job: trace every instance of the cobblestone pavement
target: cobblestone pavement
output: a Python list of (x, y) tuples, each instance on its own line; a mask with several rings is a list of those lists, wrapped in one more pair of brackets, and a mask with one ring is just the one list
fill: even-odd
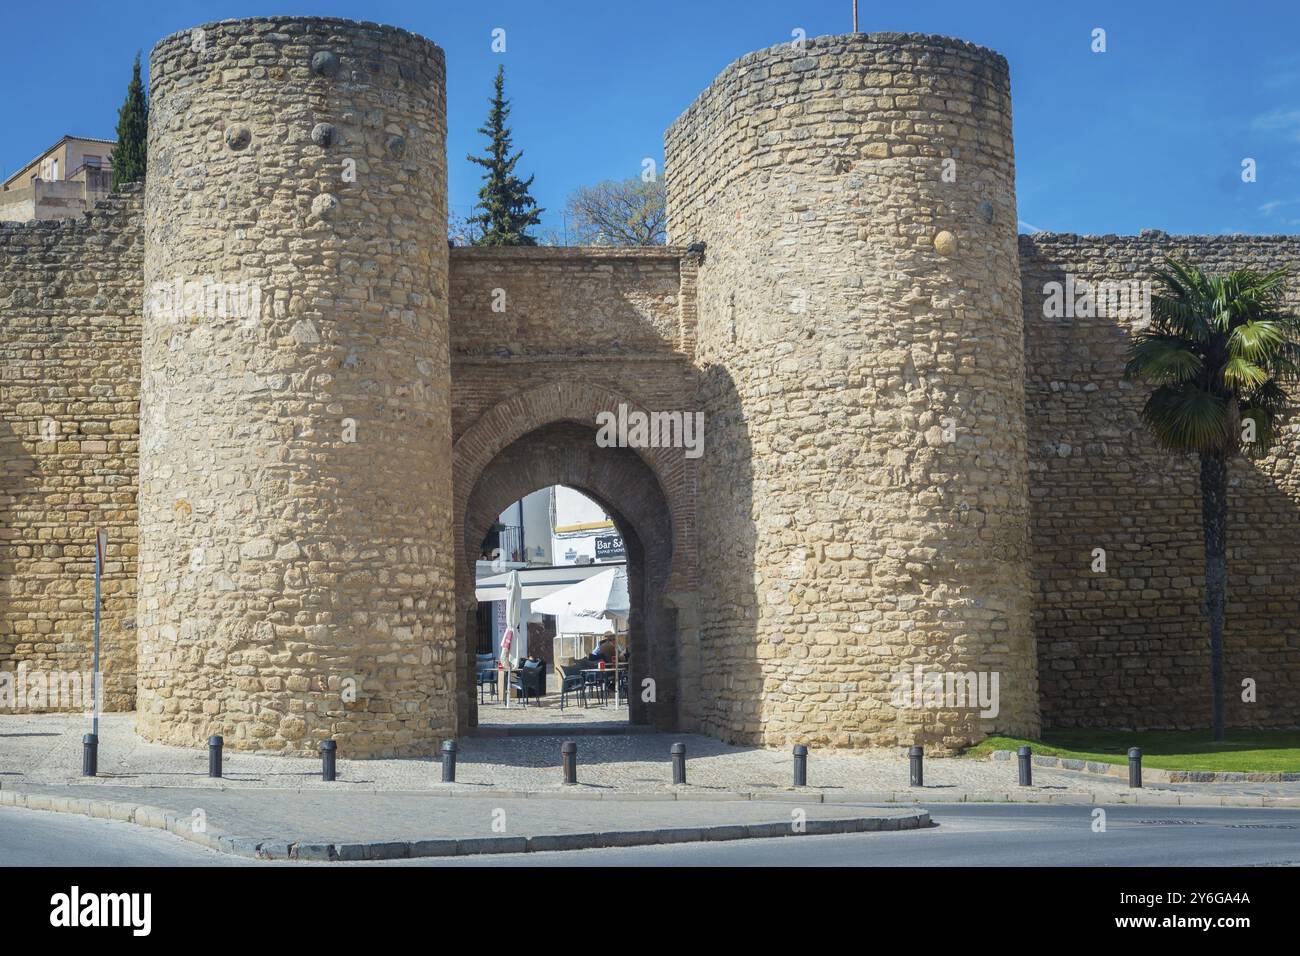
[(541, 699), (541, 703), (531, 703), (526, 706), (514, 700), (508, 708), (500, 702), (489, 699), (479, 705), (479, 730), (483, 732), (504, 732), (523, 727), (534, 728), (554, 728), (557, 734), (572, 729), (624, 731), (630, 728), (626, 702), (621, 706), (594, 704), (585, 708), (572, 700), (562, 710), (559, 704), (559, 693), (552, 693)]
[[(336, 783), (321, 781), (319, 760), (226, 752), (222, 780), (207, 778), (207, 752), (142, 742), (132, 731), (132, 714), (112, 714), (101, 718), (98, 778), (81, 778), (81, 737), (90, 727), (85, 717), (66, 715), (0, 715), (0, 785), (66, 784), (87, 787), (281, 788), (415, 791), (442, 788), (440, 763), (432, 757), (353, 761), (341, 752)], [(790, 788), (792, 770), (789, 752), (732, 746), (700, 735), (645, 734), (577, 736), (580, 792), (689, 794), (699, 796), (740, 790), (757, 796)], [(832, 798), (837, 794), (904, 792), (926, 800), (960, 800), (971, 794), (1014, 792), (1027, 798), (1072, 792), (1121, 795), (1129, 790), (1120, 778), (1035, 768), (1033, 789), (1017, 788), (1015, 762), (929, 757), (925, 762), (925, 789), (908, 791), (908, 761), (902, 752), (849, 753), (813, 750), (808, 761), (809, 790)], [(542, 793), (564, 791), (560, 769), (561, 734), (556, 736), (468, 737), (460, 741), (456, 789), (465, 792), (496, 790)], [(1300, 798), (1300, 783), (1258, 784), (1155, 784), (1146, 789), (1152, 793), (1218, 796), (1234, 794)], [(678, 740), (687, 747), (688, 787), (672, 787), (669, 749)]]

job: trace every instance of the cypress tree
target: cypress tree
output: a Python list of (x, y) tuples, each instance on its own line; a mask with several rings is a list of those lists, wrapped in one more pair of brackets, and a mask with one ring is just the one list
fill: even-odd
[(125, 100), (119, 111), (119, 117), (116, 130), (117, 143), (112, 156), (112, 187), (115, 191), (122, 184), (143, 180), (146, 174), (147, 150), (148, 105), (141, 78), (140, 55), (137, 51), (134, 62), (132, 79), (129, 84)]
[(469, 220), (479, 226), (482, 234), (474, 240), (474, 245), (505, 246), (533, 246), (538, 241), (526, 232), (527, 227), (539, 224), (541, 212), (529, 192), (534, 177), (522, 181), (513, 171), (523, 151), (511, 154), (511, 133), (506, 123), (510, 110), (509, 103), (504, 96), (504, 68), (499, 66), (487, 124), (477, 131), (490, 138), (486, 156), (467, 156), (469, 160), (485, 168), (484, 182), (479, 192), (478, 213)]

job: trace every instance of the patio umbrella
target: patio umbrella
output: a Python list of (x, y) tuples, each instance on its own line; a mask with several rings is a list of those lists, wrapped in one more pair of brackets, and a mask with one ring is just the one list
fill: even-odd
[(619, 566), (605, 570), (583, 581), (534, 601), (531, 608), (537, 613), (555, 615), (564, 631), (578, 633), (618, 633), (626, 627), (630, 604), (628, 594), (626, 567)]
[(502, 661), (507, 660), (510, 667), (516, 666), (520, 658), (527, 650), (527, 632), (523, 623), (523, 608), (522, 587), (518, 571), (510, 571), (506, 586), (505, 612), (506, 632), (510, 637), (509, 647), (503, 638)]
[(568, 615), (579, 618), (602, 619), (626, 622), (630, 607), (626, 567), (616, 567), (594, 575), (585, 580), (532, 602), (532, 610), (537, 613), (555, 615)]

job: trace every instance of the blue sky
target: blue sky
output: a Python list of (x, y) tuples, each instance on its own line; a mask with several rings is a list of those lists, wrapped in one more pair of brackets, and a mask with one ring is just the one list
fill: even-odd
[[(851, 30), (851, 0), (634, 0), (421, 0), (297, 0), (293, 3), (185, 0), (157, 3), (25, 4), (5, 10), (6, 56), (0, 60), (0, 89), (4, 89), (0, 170), (11, 172), (65, 133), (111, 138), (134, 54), (168, 33), (214, 19), (274, 14), (333, 15), (390, 23), (429, 36), (447, 51), (450, 179), (453, 211), (469, 212), (480, 174), (463, 156), (482, 147), (481, 125), (496, 64), (505, 63), (516, 145), (525, 150), (521, 171), (536, 175), (534, 191), (553, 229), (569, 192), (580, 184), (639, 174), (644, 156), (662, 161), (662, 132), (723, 67), (746, 52), (789, 40), (795, 27), (812, 36)], [(886, 4), (860, 0), (860, 29), (942, 33), (1001, 51), (1011, 64), (1021, 226), (1086, 233), (1132, 233), (1147, 227), (1187, 233), (1300, 233), (1300, 4), (1296, 0), (1093, 2), (1073, 0), (905, 0)], [(1257, 162), (1257, 182), (1242, 183), (1241, 162), (1248, 156)], [(491, 30), (506, 29), (507, 53), (491, 52)], [(1106, 29), (1107, 53), (1091, 52), (1091, 31)]]

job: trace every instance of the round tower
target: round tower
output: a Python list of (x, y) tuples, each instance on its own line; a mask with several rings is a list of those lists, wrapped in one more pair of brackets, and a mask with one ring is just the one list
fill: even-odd
[(933, 750), (951, 751), (995, 729), (1028, 734), (1038, 730), (1036, 667), (1028, 572), (1028, 507), (1022, 323), (1008, 67), (1002, 56), (957, 40), (918, 35), (856, 34), (789, 43), (743, 57), (725, 70), (665, 135), (671, 243), (705, 243), (698, 283), (698, 346), (706, 424), (699, 507), (703, 593), (711, 594), (701, 628), (703, 730), (748, 743), (810, 742), (850, 748), (925, 743)]
[(345, 756), (425, 754), (456, 732), (447, 286), (445, 65), (442, 50), (423, 38), (387, 26), (330, 19), (270, 18), (216, 22), (167, 37), (152, 50), (141, 397), (138, 732), (151, 740), (195, 746), (216, 732), (234, 749), (310, 753), (332, 736)]

